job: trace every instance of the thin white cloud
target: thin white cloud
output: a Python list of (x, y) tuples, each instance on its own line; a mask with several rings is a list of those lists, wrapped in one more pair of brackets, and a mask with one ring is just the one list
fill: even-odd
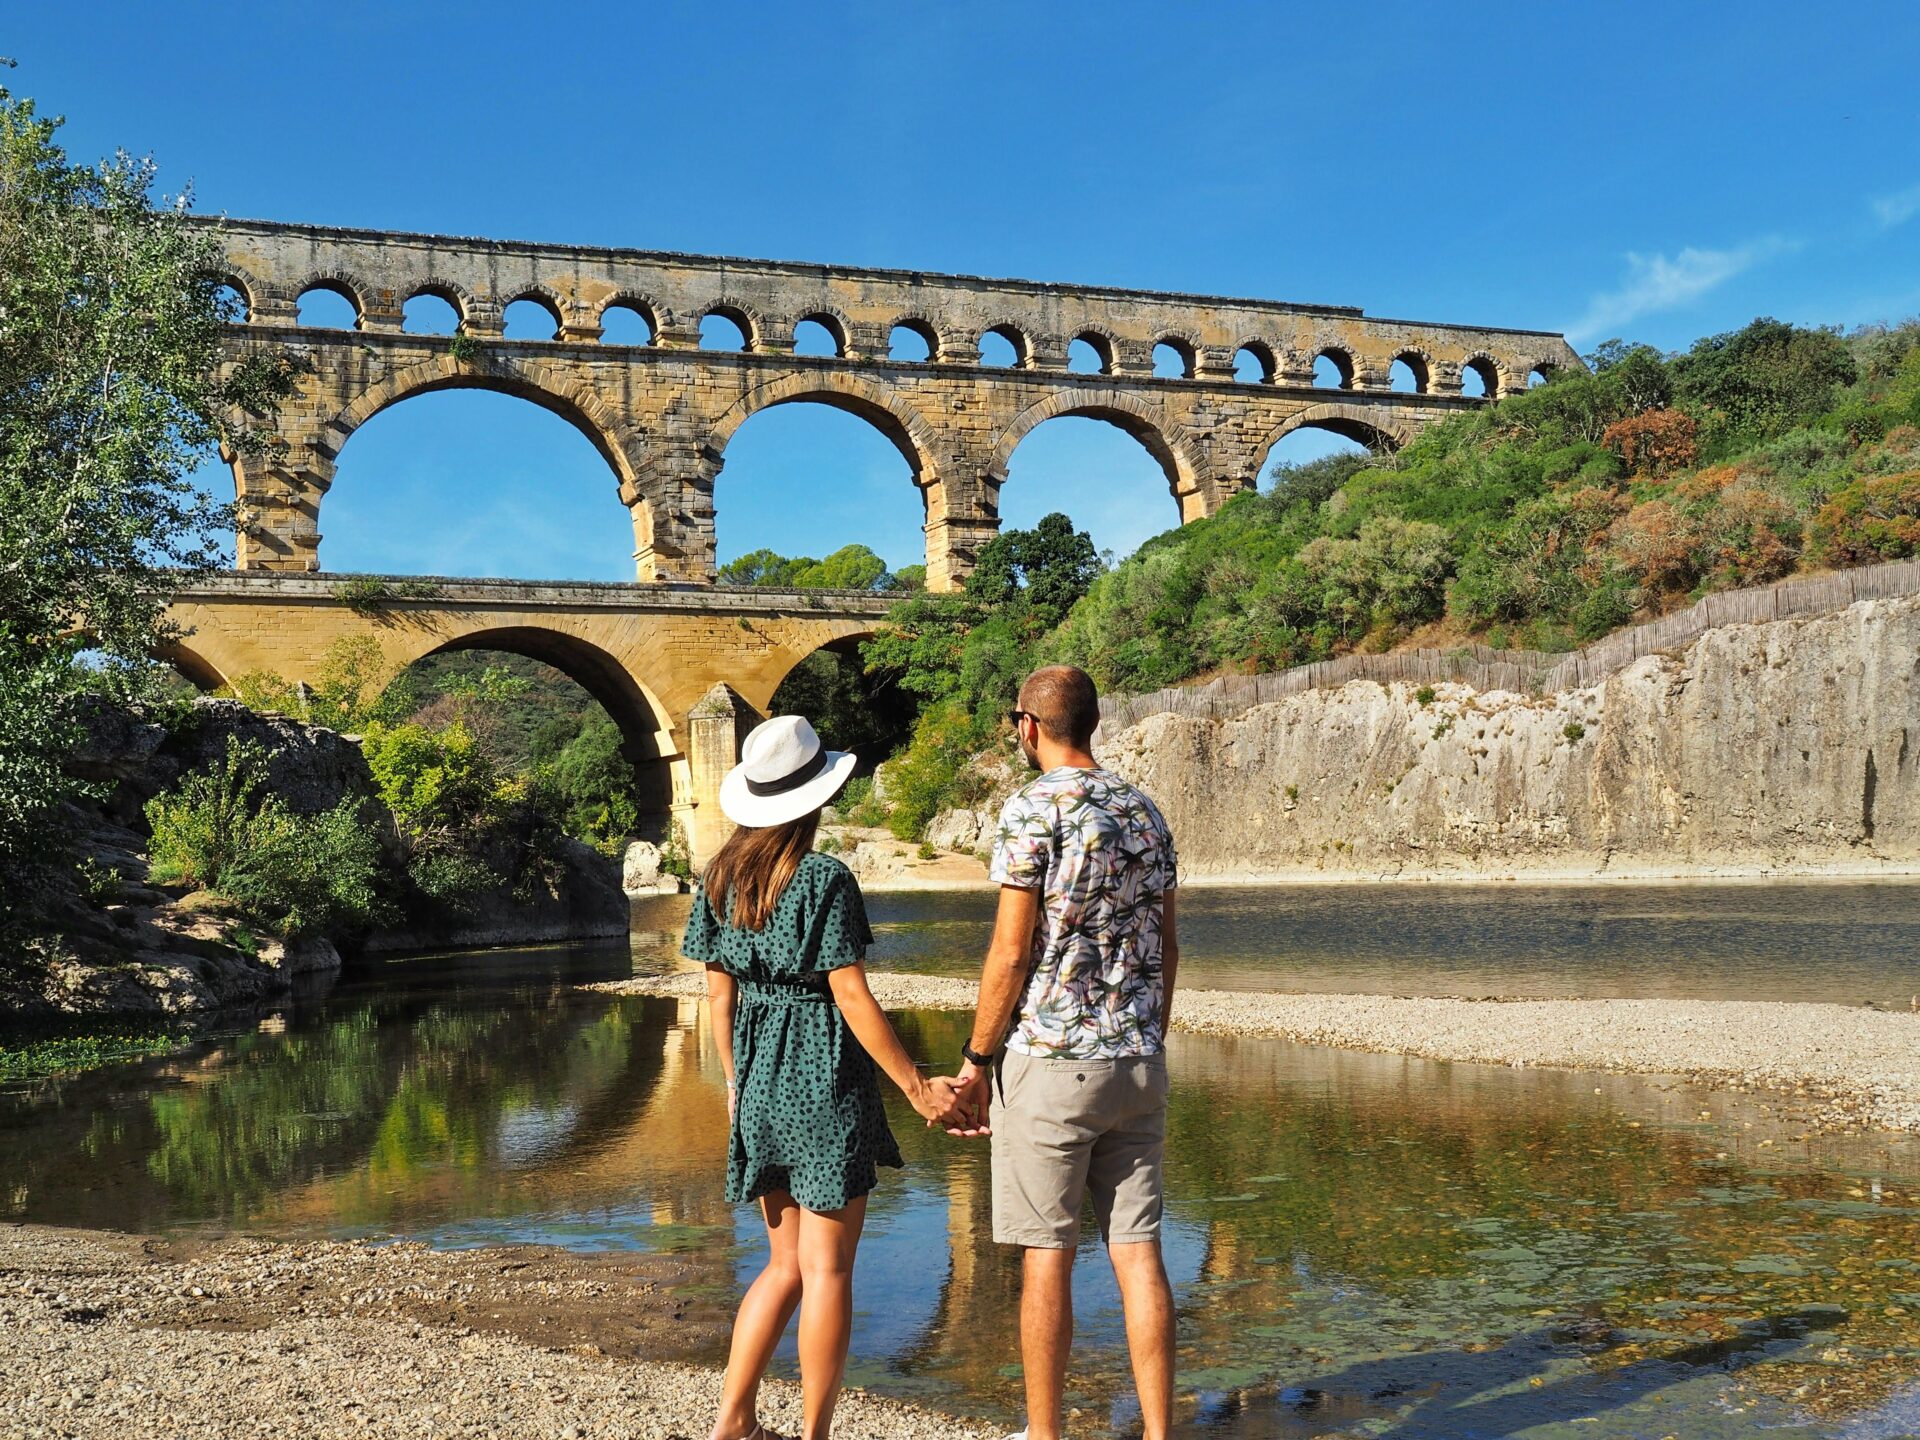
[(1900, 226), (1920, 213), (1920, 184), (1916, 184), (1901, 191), (1873, 199), (1869, 205), (1881, 229), (1891, 229)]
[(1684, 306), (1759, 263), (1795, 248), (1795, 244), (1777, 237), (1765, 237), (1736, 248), (1717, 250), (1687, 247), (1675, 255), (1628, 253), (1628, 277), (1622, 286), (1594, 297), (1583, 316), (1566, 330), (1570, 339), (1579, 341), (1617, 334), (1622, 326), (1643, 316)]

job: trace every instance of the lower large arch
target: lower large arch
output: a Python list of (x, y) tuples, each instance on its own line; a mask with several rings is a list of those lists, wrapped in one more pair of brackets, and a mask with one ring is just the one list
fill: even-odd
[(1257, 476), (1265, 471), (1267, 459), (1274, 446), (1287, 435), (1302, 428), (1317, 427), (1381, 452), (1397, 451), (1412, 438), (1411, 428), (1381, 415), (1378, 411), (1362, 405), (1344, 404), (1323, 404), (1308, 408), (1280, 422), (1260, 443), (1255, 451), (1259, 461), (1253, 472)]
[(622, 735), (623, 749), (638, 778), (638, 801), (642, 814), (659, 817), (663, 826), (674, 795), (672, 720), (658, 701), (615, 657), (597, 645), (567, 631), (530, 625), (480, 626), (419, 651), (408, 663), (432, 654), (468, 650), (496, 650), (522, 655), (555, 668), (579, 685), (605, 709)]
[(155, 648), (153, 658), (171, 667), (184, 679), (204, 694), (210, 694), (226, 687), (231, 679), (198, 650), (179, 639), (170, 640)]
[(1204, 466), (1186, 438), (1165, 415), (1126, 392), (1114, 389), (1060, 391), (1032, 404), (1013, 419), (995, 440), (987, 480), (995, 490), (1005, 481), (1014, 451), (1028, 434), (1046, 421), (1063, 416), (1081, 416), (1111, 423), (1138, 441), (1161, 467), (1184, 520), (1205, 512)]

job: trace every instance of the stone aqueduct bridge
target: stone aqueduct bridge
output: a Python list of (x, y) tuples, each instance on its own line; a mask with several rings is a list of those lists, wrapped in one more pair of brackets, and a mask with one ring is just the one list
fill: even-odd
[(201, 580), (175, 598), (168, 617), (184, 634), (165, 655), (191, 680), (209, 690), (261, 671), (307, 682), (323, 673), (331, 649), (344, 639), (372, 638), (390, 673), (435, 652), (493, 648), (528, 655), (565, 672), (607, 708), (641, 777), (642, 811), (663, 818), (668, 810), (685, 825), (696, 856), (710, 855), (730, 829), (716, 806), (719, 779), (737, 758), (737, 746), (793, 666), (818, 649), (868, 637), (892, 601), (871, 593), (737, 589), (690, 585), (554, 584), (485, 580), (392, 583), (396, 598), (347, 603), (337, 575), (234, 573)]
[[(263, 343), (304, 351), (316, 368), (278, 420), (280, 447), (235, 464), (238, 491), (252, 522), (236, 557), (241, 570), (319, 570), (323, 503), (343, 445), (365, 420), (412, 394), (469, 386), (503, 391), (540, 404), (579, 427), (606, 460), (632, 517), (637, 580), (711, 581), (715, 572), (716, 485), (731, 437), (755, 413), (780, 403), (819, 402), (865, 417), (901, 452), (924, 499), (928, 586), (954, 586), (999, 525), (999, 492), (1016, 445), (1041, 422), (1067, 414), (1105, 419), (1137, 437), (1162, 468), (1182, 521), (1212, 514), (1230, 495), (1254, 485), (1270, 449), (1291, 430), (1314, 425), (1389, 448), (1473, 400), (1461, 394), (1463, 374), (1477, 373), (1488, 395), (1524, 388), (1533, 372), (1580, 363), (1559, 334), (1373, 319), (1356, 309), (875, 269), (469, 239), (232, 220), (222, 224), (226, 274), (248, 307), (230, 342), (236, 355)], [(404, 333), (403, 305), (421, 293), (446, 299), (460, 315), (460, 337)], [(298, 297), (312, 289), (336, 291), (354, 305), (355, 331), (299, 326)], [(523, 298), (546, 308), (556, 326), (552, 340), (504, 339), (505, 307)], [(615, 305), (640, 312), (653, 338), (646, 346), (601, 344), (602, 316)], [(700, 321), (715, 313), (734, 321), (746, 339), (739, 352), (700, 349)], [(837, 355), (794, 355), (796, 326), (811, 319), (826, 329)], [(889, 359), (890, 334), (901, 325), (919, 334), (930, 357), (916, 363)], [(982, 364), (981, 340), (999, 334), (1016, 356), (1010, 368)], [(1163, 343), (1180, 356), (1185, 378), (1157, 378), (1152, 354)], [(1072, 341), (1090, 344), (1102, 373), (1068, 371)], [(1340, 388), (1315, 387), (1314, 366), (1325, 355), (1343, 377)], [(1396, 359), (1413, 370), (1417, 393), (1388, 388)], [(1245, 351), (1265, 378), (1236, 381), (1236, 357)]]
[[(259, 670), (311, 682), (339, 639), (370, 635), (394, 670), (437, 650), (493, 647), (548, 661), (586, 687), (612, 713), (645, 780), (643, 803), (683, 819), (697, 855), (710, 854), (727, 830), (714, 799), (743, 728), (808, 652), (870, 634), (886, 603), (874, 596), (715, 588), (716, 487), (731, 436), (754, 414), (781, 403), (821, 403), (865, 418), (900, 451), (924, 500), (928, 588), (954, 588), (999, 526), (999, 492), (1015, 447), (1044, 420), (1071, 414), (1106, 420), (1137, 438), (1162, 468), (1182, 522), (1207, 515), (1255, 482), (1273, 445), (1293, 430), (1314, 425), (1381, 447), (1398, 447), (1425, 425), (1480, 401), (1463, 394), (1463, 375), (1475, 373), (1488, 396), (1526, 387), (1532, 373), (1580, 363), (1555, 333), (1376, 320), (1354, 309), (876, 269), (505, 242), (250, 221), (222, 221), (223, 273), (247, 306), (226, 345), (230, 363), (264, 346), (300, 351), (313, 363), (262, 454), (231, 458), (244, 520), (235, 574), (203, 582), (179, 598), (171, 617), (185, 634), (173, 657), (190, 677), (210, 687)], [(490, 388), (532, 401), (568, 420), (595, 444), (632, 516), (636, 585), (448, 581), (400, 588), (377, 608), (349, 605), (321, 567), (322, 507), (343, 446), (366, 420), (412, 395), (458, 388)], [(406, 333), (403, 306), (422, 293), (446, 300), (460, 316), (457, 336)], [(353, 331), (301, 325), (299, 297), (315, 288), (340, 293), (355, 307)], [(506, 339), (505, 309), (518, 299), (535, 301), (554, 321), (550, 340)], [(646, 345), (602, 344), (602, 317), (614, 306), (639, 311), (651, 337)], [(701, 321), (716, 313), (734, 322), (746, 342), (737, 352), (701, 348)], [(836, 354), (795, 355), (797, 325), (822, 325)], [(897, 326), (921, 337), (924, 361), (889, 358)], [(1091, 346), (1099, 374), (1067, 368), (1073, 341)], [(1004, 338), (1015, 363), (983, 364), (982, 339)], [(1179, 355), (1181, 378), (1153, 374), (1158, 345)], [(1325, 355), (1342, 378), (1338, 388), (1315, 386), (1315, 362)], [(1395, 360), (1412, 369), (1415, 392), (1388, 388)], [(1235, 378), (1244, 355), (1260, 378)]]

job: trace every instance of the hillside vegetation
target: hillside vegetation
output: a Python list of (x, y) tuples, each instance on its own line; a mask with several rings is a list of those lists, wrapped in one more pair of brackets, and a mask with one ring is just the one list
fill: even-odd
[(1719, 589), (1764, 583), (1801, 571), (1900, 559), (1920, 551), (1920, 322), (1842, 334), (1762, 319), (1673, 355), (1613, 340), (1591, 355), (1592, 373), (1574, 372), (1436, 426), (1396, 455), (1342, 455), (1278, 471), (1270, 490), (1235, 497), (1215, 516), (1165, 533), (1104, 574), (1089, 540), (1061, 515), (992, 542), (963, 593), (908, 598), (863, 653), (868, 667), (922, 700), (915, 731), (888, 790), (896, 831), (913, 836), (941, 807), (974, 802), (966, 756), (999, 740), (1020, 677), (1035, 664), (1062, 659), (1085, 667), (1105, 690), (1147, 690), (1222, 671), (1262, 672), (1358, 650), (1469, 640), (1563, 650)]

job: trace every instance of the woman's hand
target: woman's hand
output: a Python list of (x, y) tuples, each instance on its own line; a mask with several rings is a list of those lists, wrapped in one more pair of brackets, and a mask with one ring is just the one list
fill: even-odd
[(922, 1080), (909, 1092), (909, 1099), (930, 1128), (936, 1125), (949, 1126), (959, 1123), (963, 1113), (957, 1081), (950, 1077), (936, 1077)]

